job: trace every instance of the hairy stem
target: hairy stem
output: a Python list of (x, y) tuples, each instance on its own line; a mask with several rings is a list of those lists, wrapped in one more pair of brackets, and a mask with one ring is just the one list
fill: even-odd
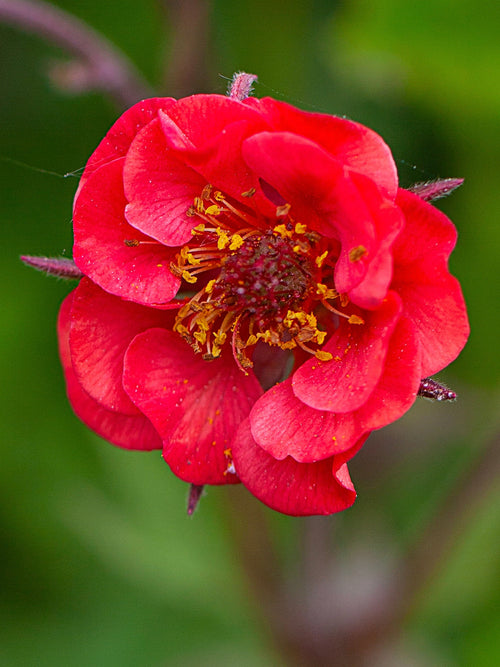
[(127, 108), (141, 99), (152, 96), (152, 89), (141, 76), (127, 56), (100, 34), (81, 20), (62, 10), (40, 0), (36, 2), (28, 0), (0, 0), (0, 21), (35, 34), (60, 47), (72, 55), (76, 60), (70, 63), (59, 64), (52, 69), (52, 78), (60, 87), (73, 92), (81, 92), (92, 89), (98, 90), (110, 96), (119, 108)]

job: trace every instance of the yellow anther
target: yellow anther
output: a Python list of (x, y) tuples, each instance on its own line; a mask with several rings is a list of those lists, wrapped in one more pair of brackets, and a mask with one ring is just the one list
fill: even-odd
[(293, 233), (289, 230), (287, 228), (285, 224), (281, 224), (274, 227), (273, 230), (274, 233), (279, 235), (283, 238), (288, 238), (292, 237)]
[(296, 223), (295, 226), (295, 233), (298, 234), (305, 234), (305, 233), (307, 230), (307, 225), (306, 225), (302, 223)]
[(316, 350), (315, 353), (316, 358), (320, 360), (321, 361), (328, 361), (332, 359), (332, 354), (328, 352), (321, 350)]
[(316, 332), (315, 339), (318, 344), (321, 345), (323, 344), (327, 334), (327, 332), (325, 331), (316, 330)]
[(252, 335), (249, 336), (246, 342), (246, 346), (256, 345), (254, 344), (256, 344), (258, 340), (257, 336), (252, 334)]
[(325, 260), (328, 255), (328, 251), (326, 251), (320, 255), (316, 257), (315, 262), (319, 269), (322, 266)]
[(287, 203), (285, 204), (277, 207), (276, 210), (276, 217), (286, 217), (291, 209), (291, 205)]
[(351, 324), (364, 324), (364, 320), (360, 317), (356, 315), (353, 314), (348, 318), (348, 322)]
[(214, 337), (215, 345), (220, 346), (224, 344), (227, 338), (227, 333), (220, 331), (218, 331), (214, 333)]
[(316, 293), (320, 296), (325, 299), (334, 299), (339, 296), (336, 290), (332, 288), (328, 288), (325, 284), (321, 283), (317, 283), (317, 288)]
[(206, 332), (209, 330), (209, 326), (205, 319), (203, 315), (201, 315), (197, 317), (196, 324), (199, 330), (202, 331)]
[(241, 196), (247, 198), (251, 197), (255, 194), (256, 190), (255, 186), (249, 189), (249, 190), (242, 193), (241, 192)]
[(300, 245), (295, 245), (293, 248), (293, 252), (297, 253), (301, 252), (302, 249)]
[(200, 232), (204, 232), (205, 230), (205, 223), (199, 223), (192, 231), (193, 233)]
[(229, 248), (231, 250), (235, 250), (241, 247), (244, 243), (244, 241), (242, 237), (238, 234), (234, 234), (231, 238), (231, 242)]
[(194, 201), (194, 205), (195, 209), (198, 213), (203, 213), (204, 211), (204, 203), (201, 197), (195, 197)]
[(207, 339), (207, 335), (205, 331), (195, 331), (193, 335), (196, 340), (201, 344), (203, 345), (205, 344)]
[(197, 282), (197, 280), (196, 276), (191, 275), (187, 270), (183, 270), (185, 271), (182, 271), (182, 278), (187, 282), (192, 284)]
[(223, 453), (225, 457), (230, 458), (232, 458), (232, 452), (231, 448), (226, 448)]
[(216, 204), (215, 204), (208, 206), (205, 211), (206, 215), (216, 216), (220, 215), (221, 211), (220, 207)]
[(225, 201), (225, 198), (222, 192), (218, 191), (214, 191), (216, 192), (213, 194), (214, 199), (221, 202)]
[(191, 265), (197, 265), (201, 264), (201, 260), (198, 259), (194, 257), (191, 253), (187, 253), (186, 258), (187, 262)]
[(201, 198), (205, 200), (209, 200), (212, 194), (213, 189), (213, 185), (207, 184), (203, 189), (201, 193)]
[(217, 229), (217, 233), (219, 237), (217, 241), (217, 246), (219, 250), (223, 250), (230, 242), (229, 236), (226, 233), (219, 229)]
[(209, 281), (205, 287), (205, 291), (207, 294), (211, 294), (213, 291), (216, 281), (216, 279), (213, 279)]
[(359, 245), (359, 246), (352, 248), (349, 252), (349, 260), (352, 262), (356, 262), (358, 261), (369, 252), (367, 250), (363, 245)]
[(213, 359), (214, 358), (218, 358), (221, 354), (221, 348), (214, 344), (212, 347), (212, 351), (211, 351)]

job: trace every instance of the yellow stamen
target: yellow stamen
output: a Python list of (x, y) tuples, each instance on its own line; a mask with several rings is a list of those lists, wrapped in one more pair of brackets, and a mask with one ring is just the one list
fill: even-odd
[(244, 241), (242, 237), (238, 234), (234, 234), (231, 238), (231, 242), (229, 248), (231, 250), (236, 250), (241, 247), (244, 243)]
[(358, 261), (369, 252), (367, 250), (363, 245), (359, 245), (359, 246), (352, 248), (349, 252), (349, 260), (352, 262), (356, 262)]
[(327, 361), (331, 360), (333, 355), (331, 353), (321, 350), (316, 350), (315, 353), (316, 358), (320, 360), (321, 361)]
[(204, 212), (208, 215), (216, 216), (220, 215), (221, 211), (221, 209), (217, 204), (213, 204), (213, 205), (208, 206)]
[(192, 284), (197, 282), (197, 278), (196, 277), (191, 275), (187, 270), (183, 270), (185, 271), (182, 271), (182, 278), (187, 282)]
[(205, 291), (207, 294), (211, 294), (213, 291), (216, 281), (216, 279), (213, 279), (209, 281), (205, 287)]
[(319, 269), (323, 265), (324, 261), (328, 255), (328, 251), (323, 252), (321, 255), (316, 257), (315, 262)]
[(295, 233), (298, 234), (305, 234), (305, 233), (307, 230), (307, 225), (306, 225), (302, 223), (296, 223), (295, 226)]
[(364, 320), (360, 317), (354, 314), (349, 317), (348, 322), (351, 324), (364, 324)]

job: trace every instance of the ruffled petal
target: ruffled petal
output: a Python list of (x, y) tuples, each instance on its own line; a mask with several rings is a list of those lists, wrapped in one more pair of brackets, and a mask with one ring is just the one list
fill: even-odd
[(365, 404), (357, 410), (347, 413), (333, 413), (311, 408), (294, 395), (291, 378), (271, 388), (254, 405), (249, 418), (252, 434), (256, 442), (275, 459), (283, 460), (287, 455), (302, 463), (319, 461), (353, 448), (362, 435), (393, 422), (408, 410), (415, 400), (420, 382), (419, 346), (413, 334), (412, 324), (402, 317), (391, 337), (384, 370), (380, 380)]
[[(291, 205), (294, 218), (323, 235), (340, 240), (342, 248), (335, 270), (336, 289), (340, 292), (348, 292), (362, 282), (367, 270), (367, 259), (376, 255), (378, 243), (372, 214), (346, 168), (327, 154), (325, 150), (307, 139), (288, 132), (262, 132), (247, 139), (243, 145), (243, 156), (249, 166), (269, 184)], [(364, 252), (358, 261), (350, 260), (351, 252), (358, 248), (363, 248)]]
[[(371, 213), (378, 243), (374, 244), (374, 252), (361, 257), (367, 262), (367, 270), (362, 282), (348, 292), (351, 301), (362, 308), (372, 309), (380, 305), (386, 294), (392, 279), (393, 267), (392, 246), (404, 225), (404, 218), (398, 206), (388, 199), (383, 197), (380, 190), (376, 187), (373, 181), (359, 174), (352, 174), (352, 178)], [(347, 258), (351, 261), (359, 261), (351, 258), (348, 253)]]
[(351, 448), (363, 433), (363, 425), (353, 417), (353, 413), (344, 414), (328, 412), (311, 408), (296, 397), (292, 388), (292, 380), (288, 379), (268, 390), (257, 402), (251, 411), (249, 419), (253, 436), (258, 445), (271, 455), (274, 459), (282, 460), (288, 456), (303, 464), (319, 461)]
[(456, 241), (456, 230), (451, 221), (440, 211), (410, 192), (400, 189), (397, 202), (406, 217), (405, 227), (394, 245), (394, 275), (391, 287), (401, 296), (404, 306), (404, 313), (412, 322), (421, 347), (422, 359), (422, 378), (438, 372), (456, 358), (466, 343), (470, 331), (463, 296), (459, 283), (448, 271), (448, 259)]
[(345, 166), (370, 178), (391, 198), (395, 197), (398, 184), (397, 170), (390, 149), (379, 135), (367, 127), (347, 119), (325, 114), (306, 112), (285, 103), (269, 98), (254, 99), (250, 98), (244, 102), (260, 111), (262, 117), (277, 131), (291, 131), (315, 142)]
[(81, 271), (106, 291), (117, 296), (146, 305), (160, 305), (169, 302), (178, 291), (180, 280), (171, 274), (169, 267), (175, 253), (142, 234), (128, 224), (123, 216), (126, 204), (122, 183), (123, 157), (101, 167), (90, 175), (76, 200), (74, 210), (74, 260)]
[(173, 322), (173, 316), (168, 312), (142, 306), (122, 300), (102, 290), (84, 277), (75, 291), (71, 315), (70, 345), (73, 369), (83, 389), (101, 405), (107, 409), (127, 414), (136, 414), (138, 410), (122, 388), (123, 361), (126, 350), (133, 338), (138, 334), (152, 327), (171, 326)]
[(164, 458), (176, 475), (185, 481), (196, 484), (219, 484), (234, 483), (239, 481), (232, 471), (231, 444), (235, 432), (240, 422), (247, 417), (253, 404), (263, 392), (253, 374), (246, 376), (238, 369), (229, 353), (212, 362), (203, 361), (178, 335), (162, 329), (152, 329), (135, 337), (125, 356), (124, 387), (135, 404), (152, 422), (164, 440)]
[(123, 174), (125, 194), (128, 201), (125, 211), (127, 221), (133, 227), (168, 246), (179, 246), (192, 239), (191, 230), (197, 224), (186, 212), (192, 205), (195, 196), (199, 196), (206, 183), (205, 179), (187, 166), (177, 156), (177, 151), (168, 149), (166, 140), (159, 119), (155, 119), (137, 135), (127, 154)]
[(281, 461), (276, 460), (256, 444), (252, 436), (248, 419), (240, 425), (232, 447), (235, 469), (240, 479), (250, 492), (272, 509), (293, 516), (318, 515), (328, 515), (345, 509), (353, 505), (356, 495), (345, 464), (334, 470), (334, 459), (328, 459), (315, 463), (299, 463), (289, 457)]
[(97, 169), (106, 164), (126, 155), (132, 141), (140, 129), (146, 125), (157, 116), (159, 110), (167, 111), (171, 107), (176, 104), (176, 100), (172, 98), (151, 98), (139, 102), (123, 113), (113, 125), (89, 159), (80, 180), (78, 188), (77, 195), (90, 175)]
[(301, 366), (292, 376), (292, 385), (294, 393), (301, 401), (314, 408), (334, 412), (351, 412), (363, 405), (374, 390), (383, 372), (390, 338), (400, 316), (402, 308), (400, 298), (393, 292), (389, 292), (382, 304), (377, 310), (362, 312), (364, 324), (351, 324), (343, 318), (331, 338), (322, 349), (332, 354), (334, 359), (324, 362), (313, 358)]
[(162, 449), (161, 439), (149, 420), (141, 413), (133, 415), (108, 410), (85, 392), (78, 381), (72, 365), (69, 343), (69, 334), (71, 323), (71, 311), (74, 294), (72, 291), (64, 301), (61, 307), (58, 320), (59, 351), (66, 382), (68, 398), (75, 413), (84, 423), (101, 437), (115, 445), (127, 449), (145, 450)]

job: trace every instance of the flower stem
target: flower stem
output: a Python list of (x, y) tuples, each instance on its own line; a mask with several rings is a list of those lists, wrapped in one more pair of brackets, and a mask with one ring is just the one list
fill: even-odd
[(52, 78), (60, 87), (72, 92), (80, 92), (95, 89), (108, 94), (119, 108), (127, 108), (141, 99), (152, 96), (153, 91), (138, 72), (128, 57), (104, 37), (81, 20), (62, 10), (40, 0), (36, 2), (28, 0), (0, 0), (0, 21), (36, 34), (64, 49), (74, 56), (76, 60), (70, 63), (60, 64), (52, 68)]

